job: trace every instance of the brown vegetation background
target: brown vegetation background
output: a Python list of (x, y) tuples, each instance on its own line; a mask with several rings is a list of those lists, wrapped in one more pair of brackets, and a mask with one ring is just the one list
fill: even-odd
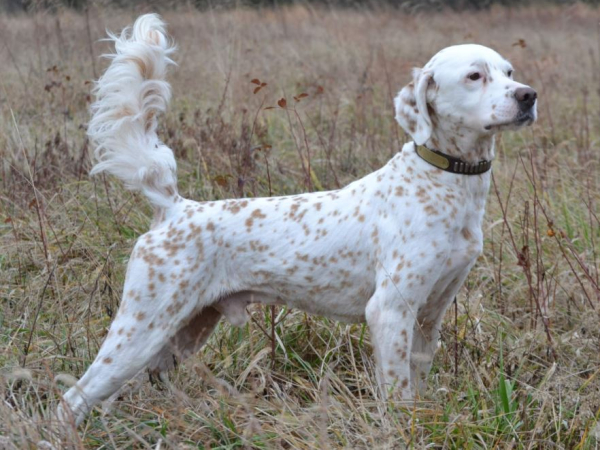
[[(276, 195), (337, 188), (383, 165), (408, 139), (393, 119), (393, 96), (409, 80), (411, 67), (423, 65), (438, 50), (453, 43), (476, 42), (493, 47), (514, 63), (516, 77), (539, 92), (539, 122), (530, 129), (500, 136), (484, 231), (486, 248), (445, 322), (426, 394), (410, 408), (380, 402), (375, 394), (368, 329), (282, 309), (253, 308), (253, 321), (241, 330), (222, 324), (201, 353), (185, 362), (172, 376), (174, 387), (152, 386), (143, 373), (112, 402), (97, 410), (76, 436), (60, 436), (51, 416), (60, 394), (92, 361), (119, 304), (126, 262), (136, 237), (148, 229), (151, 211), (143, 198), (127, 191), (112, 178), (89, 178), (90, 150), (85, 134), (92, 84), (108, 63), (98, 57), (110, 49), (104, 29), (119, 30), (149, 8), (122, 10), (96, 6), (80, 13), (64, 10), (0, 17), (0, 418), (0, 448), (282, 448), (305, 449), (346, 448), (597, 448), (600, 444), (600, 363), (599, 214), (600, 36), (597, 10), (583, 6), (507, 9), (496, 7), (482, 12), (406, 13), (381, 7), (362, 10), (327, 8), (306, 4), (287, 8), (161, 11), (178, 46), (177, 67), (170, 76), (175, 96), (169, 113), (161, 121), (160, 134), (178, 157), (181, 195), (197, 200)], [(287, 110), (277, 105), (285, 97)]]

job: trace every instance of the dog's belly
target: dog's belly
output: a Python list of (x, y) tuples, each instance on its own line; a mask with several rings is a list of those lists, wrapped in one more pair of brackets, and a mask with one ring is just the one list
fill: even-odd
[(290, 297), (277, 290), (267, 288), (267, 289), (256, 289), (236, 292), (223, 298), (213, 305), (217, 310), (223, 314), (228, 322), (235, 326), (243, 326), (250, 319), (246, 307), (251, 304), (276, 305), (283, 305), (317, 315), (325, 316), (334, 320), (350, 323), (359, 323), (365, 321), (364, 309), (365, 305), (364, 297), (359, 292), (359, 297), (345, 296), (345, 302), (341, 300), (338, 294), (331, 297), (323, 296), (319, 298), (307, 298), (307, 296), (298, 297), (296, 296)]
[(366, 286), (355, 289), (348, 289), (345, 291), (337, 292), (335, 288), (329, 287), (323, 289), (320, 294), (309, 294), (303, 293), (283, 295), (281, 297), (282, 302), (288, 306), (294, 308), (313, 314), (327, 317), (332, 319), (350, 323), (356, 323), (365, 321), (365, 307), (373, 292), (368, 290)]

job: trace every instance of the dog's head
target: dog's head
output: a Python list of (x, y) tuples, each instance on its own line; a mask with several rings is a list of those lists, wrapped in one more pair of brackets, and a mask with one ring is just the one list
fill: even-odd
[(413, 69), (413, 81), (403, 88), (395, 99), (396, 120), (418, 145), (424, 144), (432, 135), (434, 128), (439, 125), (460, 135), (461, 130), (474, 132), (483, 135), (532, 124), (537, 118), (536, 104), (537, 94), (532, 88), (513, 80), (513, 69), (510, 63), (492, 49), (479, 45), (470, 44), (452, 46), (441, 50), (421, 69), (417, 68)]

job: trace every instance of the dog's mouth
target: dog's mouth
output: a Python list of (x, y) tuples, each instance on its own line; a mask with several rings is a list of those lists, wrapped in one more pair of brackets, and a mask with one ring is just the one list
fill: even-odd
[(536, 115), (533, 108), (532, 108), (527, 111), (520, 111), (514, 119), (504, 122), (489, 124), (483, 127), (488, 131), (494, 130), (505, 129), (516, 129), (524, 126), (528, 126), (534, 123), (536, 119)]

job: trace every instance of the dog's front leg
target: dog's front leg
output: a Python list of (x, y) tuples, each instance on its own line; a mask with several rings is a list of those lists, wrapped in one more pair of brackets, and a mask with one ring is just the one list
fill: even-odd
[(386, 397), (390, 389), (403, 400), (410, 400), (413, 396), (411, 380), (410, 357), (414, 328), (416, 321), (418, 306), (418, 301), (423, 293), (409, 289), (405, 289), (400, 285), (394, 285), (390, 279), (382, 283), (368, 302), (366, 309), (366, 318), (371, 334), (377, 366), (377, 377), (383, 397)]

